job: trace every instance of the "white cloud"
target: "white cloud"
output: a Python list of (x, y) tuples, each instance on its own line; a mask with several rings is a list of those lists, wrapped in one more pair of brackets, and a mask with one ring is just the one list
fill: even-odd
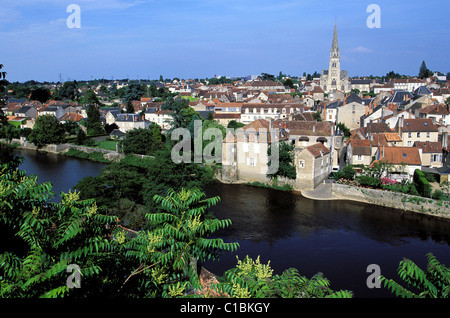
[(351, 52), (356, 53), (370, 53), (374, 52), (373, 50), (362, 46), (359, 46), (351, 50)]

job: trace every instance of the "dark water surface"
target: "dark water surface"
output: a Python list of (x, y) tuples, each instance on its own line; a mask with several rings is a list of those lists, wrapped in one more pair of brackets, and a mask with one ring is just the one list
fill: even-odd
[[(210, 210), (220, 219), (231, 219), (232, 226), (217, 234), (228, 242), (239, 242), (240, 248), (237, 252), (224, 255), (219, 262), (207, 263), (206, 267), (215, 274), (222, 275), (224, 271), (236, 266), (236, 256), (242, 259), (247, 255), (255, 259), (259, 256), (262, 263), (269, 262), (276, 274), (292, 267), (298, 269), (302, 275), (310, 277), (321, 271), (330, 281), (332, 290), (345, 289), (353, 291), (356, 298), (387, 298), (393, 296), (384, 289), (370, 289), (365, 282), (371, 273), (366, 272), (370, 264), (378, 264), (383, 275), (401, 282), (396, 273), (399, 262), (405, 257), (411, 259), (422, 268), (426, 267), (426, 253), (431, 252), (444, 264), (450, 265), (450, 221), (443, 220), (387, 208), (347, 201), (316, 201), (307, 199), (298, 194), (242, 185), (227, 185), (215, 183), (206, 188), (207, 196), (221, 196), (221, 202)], [(22, 150), (15, 151), (26, 159), (20, 168), (38, 176), (39, 182), (52, 182), (54, 190), (58, 195), (61, 190), (66, 192), (84, 177), (96, 175), (106, 164)]]

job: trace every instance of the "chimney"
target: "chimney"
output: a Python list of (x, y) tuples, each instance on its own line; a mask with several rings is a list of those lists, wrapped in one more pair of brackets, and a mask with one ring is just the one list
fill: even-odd
[(445, 131), (442, 135), (442, 141), (441, 139), (442, 144), (442, 148), (445, 149), (449, 148), (448, 147), (448, 133), (446, 132)]
[(420, 111), (419, 113), (420, 110), (419, 109), (415, 109), (414, 112), (415, 119), (416, 118), (420, 118)]
[(398, 121), (398, 133), (401, 137), (401, 131), (404, 125), (404, 118), (403, 116), (399, 118)]

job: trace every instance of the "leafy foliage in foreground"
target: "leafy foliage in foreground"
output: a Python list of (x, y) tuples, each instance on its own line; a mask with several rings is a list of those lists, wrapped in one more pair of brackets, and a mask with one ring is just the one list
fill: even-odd
[(412, 261), (406, 258), (401, 261), (398, 268), (398, 276), (407, 284), (407, 288), (401, 285), (392, 279), (388, 279), (382, 275), (380, 278), (385, 287), (389, 289), (396, 297), (401, 298), (449, 298), (450, 292), (450, 268), (447, 267), (439, 262), (433, 254), (429, 253), (427, 255), (428, 265), (425, 271), (420, 268)]
[[(80, 266), (83, 281), (89, 282), (89, 278), (98, 275), (102, 269), (102, 262), (106, 260), (113, 250), (113, 246), (108, 238), (109, 231), (107, 225), (115, 224), (115, 218), (106, 216), (99, 213), (94, 200), (88, 200), (80, 201), (77, 193), (61, 193), (62, 199), (61, 203), (54, 203), (49, 201), (53, 194), (49, 183), (38, 184), (36, 177), (26, 175), (24, 171), (12, 168), (4, 163), (0, 168), (0, 209), (1, 223), (14, 232), (17, 239), (16, 249), (6, 249), (0, 256), (0, 269), (1, 283), (0, 296), (5, 297), (63, 297), (68, 295), (70, 291), (63, 278), (69, 276), (65, 273), (69, 264), (76, 264)], [(91, 290), (88, 283), (86, 288), (87, 292)]]
[(318, 273), (310, 279), (300, 275), (297, 269), (291, 268), (285, 271), (280, 275), (273, 275), (273, 270), (270, 266), (270, 262), (267, 264), (261, 264), (259, 257), (254, 261), (247, 256), (243, 261), (237, 259), (238, 263), (236, 267), (225, 272), (224, 277), (224, 281), (214, 286), (219, 291), (227, 294), (234, 298), (350, 298), (353, 296), (352, 292), (344, 290), (334, 291), (330, 288), (330, 281), (324, 277), (322, 273)]
[(238, 248), (238, 243), (226, 243), (220, 238), (207, 238), (217, 231), (230, 225), (230, 220), (219, 220), (208, 216), (207, 209), (219, 201), (218, 197), (204, 199), (204, 194), (198, 189), (187, 190), (182, 189), (178, 192), (169, 189), (168, 195), (164, 197), (156, 195), (155, 200), (165, 212), (146, 215), (153, 226), (153, 230), (139, 232), (136, 239), (125, 242), (126, 256), (136, 259), (141, 264), (129, 277), (133, 276), (138, 272), (143, 274), (142, 283), (146, 286), (160, 284), (159, 288), (148, 289), (153, 293), (146, 296), (177, 297), (185, 295), (194, 295), (192, 292), (201, 288), (197, 267), (197, 262), (202, 262), (212, 259), (217, 259), (221, 252), (232, 252)]

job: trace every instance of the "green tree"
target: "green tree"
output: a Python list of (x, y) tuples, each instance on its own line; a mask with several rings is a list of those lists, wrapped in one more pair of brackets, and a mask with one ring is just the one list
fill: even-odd
[(313, 119), (316, 121), (321, 122), (322, 120), (322, 116), (320, 112), (321, 111), (318, 111), (313, 114)]
[(404, 258), (399, 264), (397, 272), (400, 278), (406, 283), (406, 287), (391, 279), (381, 276), (380, 279), (385, 288), (389, 289), (396, 297), (401, 298), (449, 298), (450, 294), (450, 268), (440, 263), (434, 255), (430, 253), (426, 254), (428, 262), (426, 270), (423, 270), (411, 260)]
[(77, 99), (78, 97), (79, 99), (78, 85), (77, 81), (66, 81), (68, 82), (64, 82), (63, 86), (58, 90), (58, 95), (61, 99), (72, 100), (72, 101)]
[(89, 135), (94, 135), (101, 134), (105, 132), (102, 126), (100, 119), (100, 113), (98, 107), (94, 105), (89, 105), (87, 109), (87, 119), (86, 123), (87, 133)]
[(13, 138), (14, 139), (21, 137), (20, 136), (20, 128), (18, 128), (13, 125), (7, 123), (7, 124), (3, 126), (1, 131), (0, 132), (0, 137), (2, 137), (8, 140), (9, 143), (11, 143)]
[(84, 131), (80, 126), (77, 131), (77, 133), (76, 140), (78, 145), (83, 145), (86, 139), (86, 135)]
[(128, 113), (134, 114), (135, 112), (135, 110), (131, 100), (128, 100), (126, 104), (126, 107), (125, 112)]
[[(108, 291), (106, 279), (103, 285), (97, 283), (99, 274), (105, 264), (110, 264), (114, 259), (113, 246), (115, 242), (108, 239), (117, 218), (102, 215), (93, 200), (80, 201), (77, 193), (61, 193), (61, 203), (50, 203), (53, 194), (51, 184), (47, 183), (39, 184), (35, 176), (27, 176), (25, 172), (18, 170), (9, 164), (2, 164), (0, 168), (0, 188), (8, 190), (0, 192), (0, 223), (12, 232), (12, 243), (16, 239), (16, 244), (9, 244), (0, 255), (0, 274), (2, 278), (0, 288), (0, 297), (5, 298), (30, 298), (41, 297), (48, 298), (70, 296), (86, 297), (90, 294), (99, 295), (104, 291)], [(77, 294), (77, 290), (68, 288), (65, 279), (67, 275), (66, 270), (69, 264), (78, 264), (82, 277), (83, 295)], [(107, 275), (107, 271), (103, 275)]]
[(157, 126), (153, 126), (153, 129), (134, 129), (127, 132), (124, 139), (121, 143), (122, 149), (125, 154), (134, 154), (149, 155), (155, 152), (156, 150), (161, 149), (162, 145), (161, 137), (157, 130)]
[(36, 100), (42, 103), (44, 103), (48, 101), (51, 97), (51, 94), (49, 89), (48, 88), (40, 87), (35, 89), (34, 89), (31, 91), (30, 100)]
[(350, 137), (350, 129), (343, 123), (338, 123), (337, 126), (338, 129), (343, 133), (345, 137)]
[(69, 135), (73, 135), (76, 134), (79, 128), (79, 124), (76, 121), (70, 120), (63, 122), (62, 124), (65, 130)]
[[(146, 216), (154, 226), (154, 230), (139, 233), (136, 239), (126, 244), (126, 248), (135, 253), (131, 254), (138, 258), (139, 268), (132, 272), (127, 280), (141, 272), (145, 278), (143, 282), (153, 281), (153, 295), (164, 297), (182, 297), (193, 290), (201, 289), (197, 268), (197, 264), (210, 260), (218, 259), (222, 253), (235, 251), (239, 247), (239, 243), (227, 243), (219, 238), (209, 238), (218, 231), (231, 225), (231, 220), (221, 220), (209, 216), (208, 209), (219, 202), (220, 197), (205, 198), (205, 194), (199, 189), (181, 190), (177, 192), (169, 189), (167, 195), (163, 196), (156, 195), (154, 199), (164, 210), (160, 213), (151, 213)], [(155, 283), (155, 277), (159, 284)]]
[(427, 78), (431, 76), (432, 76), (433, 73), (427, 67), (425, 61), (423, 61), (420, 68), (418, 76), (421, 79)]
[(146, 91), (145, 85), (142, 85), (138, 83), (133, 82), (128, 85), (124, 88), (123, 97), (122, 97), (125, 102), (131, 101), (135, 101), (140, 100), (147, 90)]
[(88, 89), (80, 100), (80, 103), (83, 105), (101, 105), (101, 103), (97, 96), (97, 95), (94, 91), (90, 89), (89, 91)]
[(28, 137), (29, 141), (36, 145), (39, 148), (46, 145), (51, 144), (60, 144), (64, 139), (65, 131), (62, 125), (55, 116), (47, 114), (49, 115), (43, 115), (38, 117), (31, 132)]
[(279, 177), (283, 177), (289, 179), (296, 179), (295, 155), (294, 152), (294, 145), (284, 142), (274, 144), (270, 145), (268, 151), (268, 156), (271, 156), (273, 150), (278, 151), (278, 169), (275, 173), (266, 175), (272, 180), (276, 179)]
[(237, 122), (236, 120), (232, 120), (228, 123), (227, 128), (234, 129), (236, 129), (241, 128), (245, 126), (245, 124)]
[(284, 81), (284, 86), (286, 86), (292, 89), (296, 88), (295, 87), (293, 81), (289, 78)]
[(348, 165), (344, 167), (342, 173), (343, 171), (343, 178), (349, 180), (354, 180), (356, 173), (352, 165)]

